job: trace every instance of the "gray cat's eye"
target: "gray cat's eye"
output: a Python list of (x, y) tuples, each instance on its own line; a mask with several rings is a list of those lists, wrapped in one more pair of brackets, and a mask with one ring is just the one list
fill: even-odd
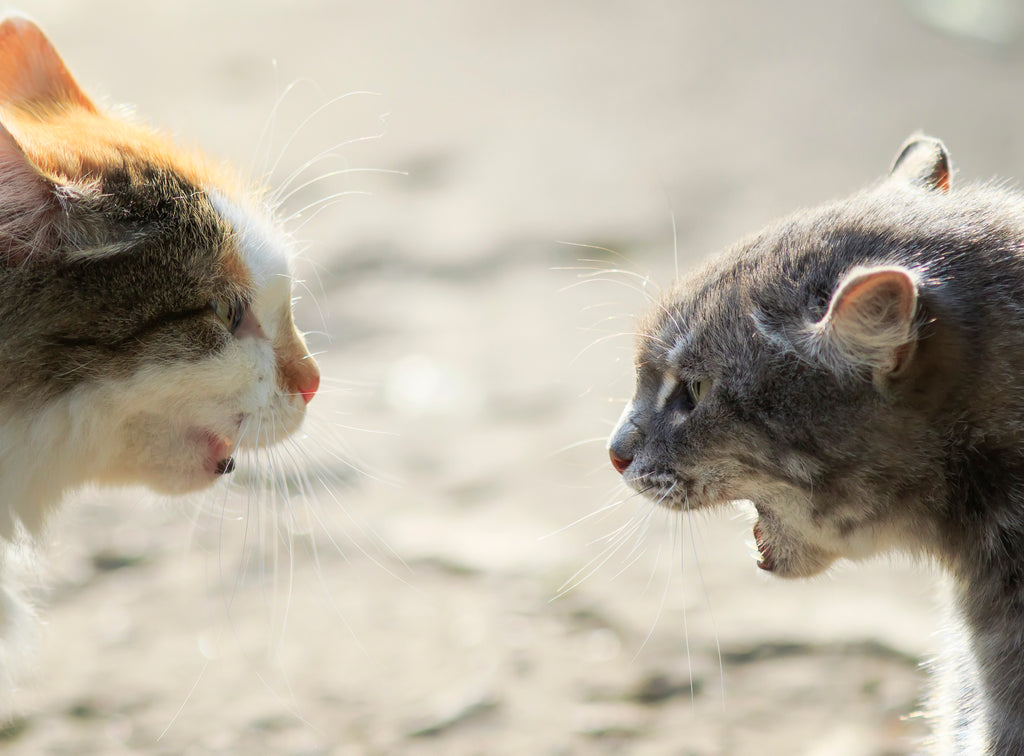
[(713, 381), (705, 379), (706, 380), (701, 380), (691, 381), (689, 384), (689, 391), (692, 399), (695, 405), (700, 403), (705, 398), (709, 392)]
[(712, 385), (711, 381), (707, 379), (690, 381), (683, 383), (668, 375), (661, 390), (657, 406), (685, 413), (692, 412), (697, 406), (708, 394)]

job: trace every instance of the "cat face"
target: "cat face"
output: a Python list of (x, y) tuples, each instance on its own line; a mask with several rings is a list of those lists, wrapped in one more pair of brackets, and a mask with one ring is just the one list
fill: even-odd
[[(180, 323), (167, 340), (177, 340), (192, 331), (209, 331), (205, 339), (197, 333), (188, 337), (195, 344), (209, 339), (218, 345), (188, 361), (145, 366), (115, 388), (119, 396), (110, 398), (110, 415), (118, 417), (120, 452), (112, 456), (105, 474), (112, 481), (141, 482), (159, 490), (175, 493), (202, 488), (233, 468), (232, 455), (236, 448), (271, 446), (297, 431), (320, 380), (317, 367), (291, 317), (292, 278), (285, 245), (253, 215), (214, 190), (207, 193), (219, 221), (232, 231), (222, 241), (232, 250), (219, 255), (237, 255), (247, 282), (245, 286), (211, 293), (208, 304), (191, 327), (183, 331)], [(162, 338), (155, 343), (162, 350), (168, 346)]]
[(221, 167), (180, 149), (154, 131), (101, 112), (80, 90), (43, 34), (27, 20), (14, 18), (0, 23), (0, 420), (32, 418), (24, 434), (42, 457), (64, 454), (55, 469), (69, 470), (64, 486), (86, 482), (146, 484), (158, 490), (177, 493), (205, 487), (232, 468), (235, 448), (272, 445), (296, 431), (319, 384), (319, 371), (291, 317), (292, 274), (287, 242), (255, 198)]
[(762, 569), (788, 578), (817, 574), (839, 557), (862, 558), (901, 541), (916, 504), (934, 492), (939, 445), (927, 397), (940, 378), (928, 354), (942, 339), (920, 339), (926, 304), (919, 301), (922, 273), (909, 262), (922, 237), (933, 233), (920, 210), (949, 187), (948, 157), (937, 141), (922, 140), (903, 151), (891, 178), (876, 189), (849, 200), (793, 216), (756, 235), (678, 285), (664, 297), (642, 323), (637, 342), (635, 391), (608, 443), (612, 463), (627, 485), (660, 505), (681, 510), (705, 508), (740, 499), (752, 502), (758, 514), (754, 529)]

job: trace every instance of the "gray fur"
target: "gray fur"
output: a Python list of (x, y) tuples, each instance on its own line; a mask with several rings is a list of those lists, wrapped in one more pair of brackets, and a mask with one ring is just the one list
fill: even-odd
[[(643, 322), (637, 344), (637, 388), (630, 407), (609, 442), (613, 460), (629, 485), (672, 508), (699, 508), (739, 499), (752, 500), (760, 515), (755, 529), (764, 568), (787, 578), (816, 574), (839, 558), (861, 558), (893, 548), (935, 560), (953, 579), (955, 636), (937, 686), (937, 753), (1024, 755), (1024, 196), (995, 186), (949, 187), (949, 157), (939, 141), (917, 136), (902, 148), (889, 178), (849, 198), (795, 214), (747, 239), (675, 287)], [(860, 271), (901, 270), (911, 288), (880, 286), (854, 302), (840, 340), (829, 334), (843, 282)], [(662, 407), (655, 401), (666, 374), (686, 384), (711, 381), (711, 389), (699, 403), (679, 392)]]

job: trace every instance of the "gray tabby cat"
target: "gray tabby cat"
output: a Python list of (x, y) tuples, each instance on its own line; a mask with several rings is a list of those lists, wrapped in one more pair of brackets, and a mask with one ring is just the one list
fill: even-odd
[[(48, 515), (68, 491), (86, 484), (143, 484), (162, 492), (179, 493), (203, 489), (233, 469), (235, 449), (275, 444), (297, 430), (319, 383), (319, 371), (292, 319), (289, 246), (260, 198), (224, 167), (182, 149), (152, 129), (99, 109), (80, 89), (43, 33), (25, 18), (9, 18), (0, 23), (0, 556), (18, 537), (39, 535)], [(0, 583), (0, 698), (9, 690), (22, 653), (19, 618), (29, 614), (4, 569)]]
[(950, 187), (950, 160), (941, 142), (919, 136), (904, 145), (887, 180), (850, 198), (796, 214), (745, 240), (672, 290), (642, 323), (637, 343), (635, 392), (609, 442), (611, 461), (629, 486), (671, 509), (698, 509), (736, 500), (751, 500), (759, 514), (753, 529), (762, 569), (782, 577), (815, 576), (839, 558), (856, 559), (895, 549), (935, 560), (953, 579), (959, 641), (940, 673), (936, 709), (936, 752), (944, 754), (1024, 754), (1024, 196), (995, 186)]

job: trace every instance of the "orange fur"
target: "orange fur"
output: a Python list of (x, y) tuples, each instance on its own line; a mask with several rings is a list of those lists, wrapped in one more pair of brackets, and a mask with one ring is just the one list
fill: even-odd
[[(198, 187), (214, 186), (229, 195), (242, 196), (242, 183), (231, 171), (196, 152), (183, 149), (165, 135), (146, 126), (101, 111), (78, 86), (49, 39), (30, 20), (14, 17), (0, 23), (0, 135), (8, 142), (0, 146), (0, 156), (8, 174), (15, 176), (18, 194), (35, 185), (32, 167), (55, 184), (92, 184), (113, 168), (153, 166), (172, 170)], [(225, 248), (221, 264), (226, 275), (243, 289), (252, 285), (251, 276), (237, 249)]]
[[(0, 718), (15, 686), (14, 663), (25, 644), (23, 622), (32, 618), (12, 579), (8, 545), (25, 535), (37, 537), (66, 492), (84, 485), (142, 484), (166, 494), (206, 489), (233, 470), (235, 449), (259, 450), (296, 434), (320, 382), (317, 367), (292, 319), (290, 251), (286, 236), (233, 172), (134, 120), (97, 108), (78, 86), (46, 37), (30, 21), (16, 18), (0, 21)], [(256, 462), (277, 461), (274, 455), (256, 456)]]
[(0, 99), (8, 103), (20, 102), (23, 108), (44, 107), (59, 103), (92, 111), (96, 108), (74, 81), (56, 50), (42, 31), (29, 20), (18, 17), (9, 17), (0, 24)]
[(122, 168), (125, 164), (148, 165), (172, 169), (199, 187), (214, 185), (232, 194), (239, 193), (239, 182), (222, 167), (195, 153), (183, 150), (162, 134), (146, 127), (115, 118), (101, 112), (78, 107), (53, 106), (24, 109), (17, 103), (0, 103), (0, 121), (6, 126), (27, 156), (42, 172), (58, 183), (77, 183), (94, 181), (113, 168)]
[[(9, 18), (0, 23), (0, 133), (14, 142), (0, 152), (24, 174), (33, 167), (55, 184), (89, 184), (100, 181), (109, 170), (150, 166), (169, 169), (199, 188), (213, 187), (235, 198), (243, 196), (242, 184), (232, 172), (194, 151), (182, 149), (161, 132), (99, 110), (75, 82), (53, 45), (33, 23), (23, 18)], [(318, 383), (319, 372), (300, 334), (294, 329), (290, 315), (275, 344), (278, 377), (283, 387), (299, 395)], [(252, 287), (252, 275), (235, 244), (223, 247), (220, 264), (224, 275), (242, 290)], [(33, 184), (30, 176), (18, 183), (21, 190)], [(32, 166), (21, 164), (19, 150)]]
[(166, 136), (150, 128), (101, 111), (78, 86), (49, 40), (32, 22), (22, 18), (9, 18), (0, 23), (0, 122), (9, 130), (24, 153), (40, 171), (58, 183), (77, 183), (97, 180), (107, 169), (133, 163), (172, 169), (199, 187), (214, 185), (230, 195), (241, 195), (241, 183), (225, 166), (212, 162), (196, 152), (182, 149)]
[(280, 336), (274, 345), (279, 383), (292, 394), (302, 394), (311, 388), (315, 391), (319, 383), (319, 368), (310, 354), (304, 339), (295, 328), (288, 313), (288, 323), (280, 332)]

